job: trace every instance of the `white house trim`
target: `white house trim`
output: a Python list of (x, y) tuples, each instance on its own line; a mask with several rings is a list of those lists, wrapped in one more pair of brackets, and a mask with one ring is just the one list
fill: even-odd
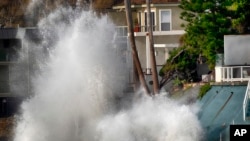
[(154, 47), (157, 48), (171, 48), (178, 47), (181, 45), (177, 43), (175, 44), (154, 44)]
[[(169, 7), (176, 6), (177, 7), (181, 4), (177, 3), (175, 4), (152, 4), (149, 6), (154, 7), (162, 7), (171, 6)], [(133, 5), (135, 4), (131, 5), (131, 8), (138, 8), (143, 7), (144, 8), (148, 6), (146, 4), (138, 5)], [(119, 5), (121, 6), (113, 6), (112, 9), (117, 10), (125, 9), (125, 6), (123, 5)]]
[[(181, 35), (185, 34), (185, 31), (183, 30), (173, 30), (169, 31), (154, 31), (153, 34), (154, 36), (158, 36), (171, 35)], [(140, 36), (146, 36), (148, 32), (134, 32), (134, 35), (139, 37)]]

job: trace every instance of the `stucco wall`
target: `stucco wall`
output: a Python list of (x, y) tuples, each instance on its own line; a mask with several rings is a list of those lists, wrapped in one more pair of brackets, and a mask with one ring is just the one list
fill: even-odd
[(171, 30), (184, 30), (183, 26), (182, 28), (181, 25), (182, 23), (183, 25), (184, 21), (180, 19), (180, 15), (182, 11), (182, 9), (181, 9), (177, 6), (167, 6), (165, 7), (161, 7), (157, 9), (156, 18), (157, 16), (157, 25), (159, 25), (160, 17), (160, 10), (170, 10), (171, 12)]
[(165, 54), (167, 53), (168, 54), (167, 50), (164, 48), (155, 48), (155, 50), (156, 54), (155, 52), (156, 57), (155, 55), (156, 61), (156, 65), (163, 65), (166, 61), (165, 57), (167, 56)]
[(125, 12), (109, 12), (108, 15), (111, 20), (112, 20), (115, 25), (120, 26), (126, 26), (127, 24), (126, 20), (126, 16)]
[[(182, 11), (178, 6), (162, 6), (160, 7), (152, 7), (151, 10), (153, 12), (155, 12), (155, 24), (157, 27), (156, 26), (157, 31), (159, 29), (160, 15), (160, 10), (170, 10), (171, 12), (171, 29), (174, 30), (181, 30), (185, 29), (180, 25), (186, 22), (180, 19), (180, 15)], [(126, 16), (125, 11), (113, 11), (108, 13), (109, 17), (112, 19), (115, 24), (119, 26), (123, 26), (127, 25), (126, 20)], [(141, 21), (141, 25), (144, 26), (145, 24), (145, 16), (144, 12), (146, 11), (146, 7), (140, 7), (142, 8), (132, 9), (134, 10), (132, 13), (133, 20), (134, 22), (136, 18), (139, 21)], [(142, 15), (139, 16), (139, 13), (140, 14)], [(138, 18), (140, 17), (141, 19), (141, 20)]]
[(170, 44), (179, 43), (179, 38), (180, 40), (181, 35), (168, 35), (162, 36), (164, 35), (160, 36), (154, 36), (154, 43), (157, 44)]
[(250, 35), (227, 35), (225, 36), (224, 37), (224, 61), (225, 65), (249, 65), (250, 63)]
[(136, 40), (136, 45), (138, 53), (142, 68), (146, 68), (146, 43), (145, 45), (146, 41), (146, 38), (144, 37), (136, 37), (136, 38), (135, 42)]
[[(141, 62), (142, 68), (146, 68), (146, 37), (144, 36), (145, 37), (140, 36), (135, 38), (136, 44), (136, 45), (138, 52), (139, 58)], [(175, 48), (172, 47), (166, 48), (155, 48), (156, 53), (157, 51), (156, 60), (157, 65), (163, 65), (166, 61), (166, 59), (168, 59), (169, 54), (170, 53), (168, 52)], [(177, 36), (154, 36), (154, 44), (177, 44), (179, 43), (179, 39), (180, 35), (175, 35)]]
[(184, 21), (181, 19), (180, 18), (180, 14), (181, 16), (182, 9), (181, 9), (178, 7), (172, 7), (172, 30), (184, 30), (183, 26), (182, 28), (181, 25), (182, 24), (186, 22)]

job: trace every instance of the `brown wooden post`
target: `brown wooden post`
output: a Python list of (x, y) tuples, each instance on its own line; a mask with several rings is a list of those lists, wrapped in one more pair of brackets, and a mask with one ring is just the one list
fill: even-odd
[(152, 20), (150, 4), (150, 0), (146, 0), (147, 8), (147, 26), (148, 26), (147, 28), (148, 32), (147, 36), (149, 36), (150, 50), (150, 56), (152, 71), (153, 87), (153, 93), (155, 94), (159, 94), (159, 86), (158, 75), (156, 67), (156, 61), (155, 57), (154, 42), (153, 37), (152, 24)]
[(133, 77), (134, 81), (133, 79), (134, 83), (134, 89), (137, 90), (140, 88), (140, 82), (138, 73), (134, 60), (133, 63)]
[(145, 90), (147, 95), (150, 95), (150, 91), (146, 83), (144, 76), (139, 59), (136, 47), (134, 34), (133, 27), (132, 16), (131, 9), (131, 5), (130, 0), (124, 0), (126, 10), (126, 14), (128, 29), (129, 34), (130, 44), (132, 50), (132, 54), (135, 66), (138, 73), (140, 82), (142, 86), (143, 86)]

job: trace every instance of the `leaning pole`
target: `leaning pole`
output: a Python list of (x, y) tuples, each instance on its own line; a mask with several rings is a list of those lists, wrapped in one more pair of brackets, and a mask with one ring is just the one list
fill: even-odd
[(136, 69), (138, 73), (140, 82), (143, 88), (144, 88), (147, 95), (150, 95), (150, 91), (146, 82), (144, 76), (139, 59), (136, 47), (134, 34), (133, 27), (132, 16), (131, 9), (131, 5), (130, 0), (124, 0), (126, 11), (126, 17), (128, 26), (128, 30), (129, 34), (128, 35), (130, 40), (130, 44), (132, 51), (133, 62), (134, 62)]
[(153, 94), (159, 94), (159, 86), (158, 75), (156, 67), (156, 61), (155, 56), (154, 43), (153, 36), (152, 25), (152, 21), (150, 4), (150, 0), (146, 0), (147, 8), (147, 26), (148, 26), (147, 28), (148, 32), (147, 36), (149, 36), (149, 41), (150, 55), (151, 67), (152, 71), (153, 87)]

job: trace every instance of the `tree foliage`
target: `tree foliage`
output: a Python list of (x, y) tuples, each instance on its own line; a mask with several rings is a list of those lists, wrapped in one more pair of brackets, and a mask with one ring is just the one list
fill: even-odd
[(234, 15), (233, 13), (232, 20), (233, 28), (236, 29), (237, 32), (241, 34), (249, 34), (250, 32), (250, 20), (249, 22), (250, 16), (250, 1), (248, 0), (235, 0), (229, 8), (229, 9), (233, 11)]
[[(102, 10), (106, 8), (111, 8), (113, 4), (120, 3), (123, 1), (121, 0), (80, 0), (82, 1), (74, 0), (35, 0), (37, 1), (31, 0), (0, 0), (0, 26), (11, 27), (22, 26), (20, 27), (31, 26), (36, 26), (36, 24), (39, 20), (58, 7), (67, 6), (69, 6), (75, 8), (77, 4), (79, 6), (82, 8), (89, 7), (90, 3), (93, 8), (99, 12), (103, 12), (100, 10)], [(27, 11), (30, 7), (34, 7), (31, 11)]]
[(180, 18), (188, 22), (184, 25), (186, 33), (184, 40), (184, 46), (187, 47), (193, 48), (200, 54), (206, 58), (210, 68), (213, 68), (216, 60), (216, 53), (223, 53), (223, 40), (225, 34), (231, 34), (232, 32), (231, 24), (231, 20), (230, 16), (232, 12), (227, 7), (231, 5), (231, 2), (227, 0), (212, 0), (208, 1), (200, 0), (182, 0), (180, 7), (184, 10), (182, 13)]
[[(201, 58), (206, 59), (206, 63), (208, 64), (210, 69), (214, 69), (216, 61), (216, 54), (224, 52), (224, 35), (231, 34), (241, 34), (250, 33), (250, 21), (247, 19), (250, 19), (250, 1), (246, 0), (211, 0), (207, 1), (203, 0), (182, 0), (180, 6), (183, 11), (181, 14), (180, 18), (186, 22), (182, 25), (185, 29), (186, 33), (181, 40), (182, 45), (181, 49), (177, 49), (174, 51), (170, 52), (170, 58), (166, 62), (161, 71), (161, 75), (163, 76), (163, 79), (169, 79), (165, 76), (170, 72), (174, 72), (175, 76), (179, 76), (180, 72), (185, 73), (189, 77), (184, 77), (185, 80), (190, 80), (189, 76), (195, 77), (191, 73), (196, 70), (189, 71), (197, 64)], [(175, 60), (170, 63), (174, 56), (181, 50), (186, 50), (176, 58), (175, 56)], [(187, 72), (191, 72), (188, 75)]]

